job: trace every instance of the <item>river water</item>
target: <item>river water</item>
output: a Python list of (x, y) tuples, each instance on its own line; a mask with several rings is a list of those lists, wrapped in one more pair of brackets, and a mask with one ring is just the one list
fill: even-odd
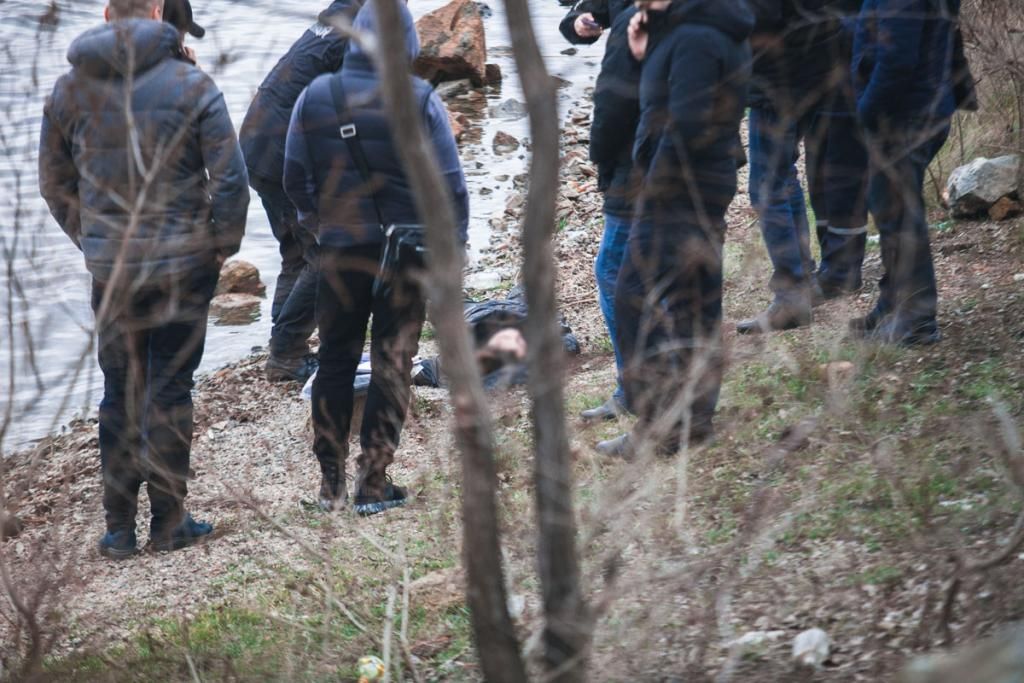
[[(67, 69), (66, 49), (75, 36), (102, 21), (103, 0), (62, 0), (56, 3), (57, 24), (41, 21), (48, 4), (37, 0), (0, 0), (0, 207), (0, 250), (3, 266), (0, 279), (0, 426), (10, 415), (8, 431), (0, 440), (1, 451), (9, 453), (59, 429), (76, 415), (91, 414), (100, 396), (103, 381), (94, 359), (92, 314), (89, 304), (89, 279), (80, 254), (51, 218), (37, 191), (37, 141), (43, 103), (57, 77)], [(320, 8), (306, 0), (194, 1), (196, 20), (208, 29), (204, 40), (189, 39), (202, 65), (222, 89), (236, 126), (240, 124), (254, 91), (278, 58), (313, 21)], [(488, 0), (492, 14), (485, 19), (489, 61), (499, 64), (505, 77), (501, 86), (486, 89), (486, 100), (464, 110), (474, 127), (462, 150), (472, 197), (471, 252), (475, 256), (488, 241), (488, 219), (504, 206), (514, 176), (526, 171), (526, 159), (517, 154), (498, 157), (491, 150), (491, 139), (499, 129), (520, 137), (527, 134), (527, 119), (508, 120), (489, 110), (503, 101), (522, 98), (501, 3)], [(593, 83), (602, 46), (583, 47), (576, 55), (562, 55), (567, 46), (556, 27), (565, 10), (554, 0), (530, 0), (535, 29), (550, 71), (570, 83), (559, 91), (562, 113), (584, 96), (584, 88)], [(269, 295), (256, 322), (242, 326), (210, 325), (201, 373), (240, 359), (268, 341), (270, 326)], [(272, 294), (279, 266), (277, 247), (257, 196), (253, 195), (240, 257), (255, 264)], [(412, 0), (409, 5), (416, 17), (444, 4), (443, 0)]]

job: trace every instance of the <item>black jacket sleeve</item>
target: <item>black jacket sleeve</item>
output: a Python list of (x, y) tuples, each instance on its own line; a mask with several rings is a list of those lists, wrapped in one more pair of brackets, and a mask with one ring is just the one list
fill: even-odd
[(213, 248), (221, 255), (226, 257), (237, 253), (244, 233), (250, 196), (248, 186), (248, 174), (235, 132), (223, 96), (211, 83), (215, 95), (202, 111), (199, 118), (200, 140), (204, 163), (210, 178), (211, 215), (214, 243)]
[(600, 37), (582, 37), (575, 31), (575, 21), (582, 14), (590, 13), (602, 27), (607, 28), (611, 26), (611, 16), (609, 6), (609, 0), (579, 0), (566, 15), (559, 24), (559, 30), (568, 42), (572, 44), (594, 44)]
[(628, 24), (635, 11), (631, 9), (619, 14), (614, 23), (608, 37), (608, 42), (593, 96), (594, 108), (590, 140), (590, 159), (597, 164), (619, 163), (629, 159), (639, 116), (639, 86), (641, 66), (633, 57), (629, 50), (627, 34)]
[(78, 188), (80, 177), (73, 160), (70, 143), (65, 137), (56, 119), (54, 108), (54, 99), (52, 96), (45, 105), (39, 147), (39, 175), (40, 191), (57, 223), (73, 242), (80, 248), (81, 224)]

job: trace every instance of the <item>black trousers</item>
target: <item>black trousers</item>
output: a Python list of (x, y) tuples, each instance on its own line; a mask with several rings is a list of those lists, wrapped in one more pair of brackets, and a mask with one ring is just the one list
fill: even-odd
[[(721, 334), (723, 271), (724, 214), (736, 190), (735, 166), (731, 162), (715, 172), (711, 168), (703, 172), (691, 197), (642, 200), (632, 226), (616, 287), (615, 308), (618, 341), (625, 364), (623, 379), (628, 403), (638, 416), (637, 431), (644, 434), (663, 417), (677, 425), (658, 436), (663, 447), (676, 448), (685, 411), (691, 412), (691, 435), (710, 433), (722, 379)], [(688, 384), (692, 386), (692, 400), (686, 403), (684, 391)], [(671, 410), (677, 415), (665, 418)]]
[(151, 504), (151, 533), (159, 534), (176, 526), (183, 520), (193, 426), (192, 379), (203, 355), (209, 305), (218, 277), (218, 271), (212, 267), (159, 285), (149, 285), (134, 289), (93, 281), (92, 305), (97, 317), (98, 359), (104, 378), (104, 394), (99, 411), (99, 442), (104, 486), (103, 501), (108, 531), (134, 530), (139, 488), (146, 481)]
[(313, 387), (314, 451), (322, 467), (333, 466), (344, 472), (354, 401), (353, 383), (363, 351), (368, 323), (372, 319), (370, 350), (372, 373), (360, 430), (361, 453), (357, 459), (356, 494), (382, 495), (385, 484), (385, 470), (393, 461), (411, 394), (411, 369), (425, 317), (425, 301), (413, 273), (400, 270), (386, 293), (375, 298), (372, 287), (380, 264), (381, 244), (342, 248), (322, 247), (316, 313), (320, 336), (320, 365)]
[(272, 355), (285, 358), (301, 357), (308, 353), (307, 341), (315, 327), (315, 305), (317, 282), (316, 268), (317, 250), (315, 238), (299, 225), (297, 211), (281, 186), (254, 179), (252, 183), (260, 196), (273, 233), (278, 242), (281, 259), (281, 270), (276, 283), (271, 312), (273, 326), (271, 334), (270, 351)]

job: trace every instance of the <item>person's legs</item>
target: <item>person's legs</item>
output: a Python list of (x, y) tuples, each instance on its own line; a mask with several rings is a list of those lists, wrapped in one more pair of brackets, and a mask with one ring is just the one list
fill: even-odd
[(316, 310), (320, 336), (320, 365), (312, 389), (312, 413), (314, 432), (313, 450), (319, 462), (323, 476), (321, 491), (321, 506), (331, 510), (346, 497), (344, 479), (354, 398), (353, 383), (363, 350), (367, 325), (371, 312), (373, 283), (378, 269), (379, 246), (326, 249), (322, 250)]
[(364, 410), (360, 436), (361, 452), (357, 459), (356, 504), (382, 501), (388, 498), (386, 470), (393, 460), (400, 438), (411, 394), (412, 359), (416, 354), (426, 312), (425, 301), (419, 284), (406, 265), (395, 273), (390, 285), (374, 297), (371, 336), (371, 379)]
[(210, 269), (191, 274), (172, 284), (152, 306), (152, 316), (161, 318), (149, 335), (146, 409), (147, 481), (152, 513), (151, 538), (159, 549), (174, 549), (191, 543), (193, 537), (208, 534), (212, 527), (200, 534), (191, 528), (184, 508), (193, 432), (193, 406), (191, 392), (194, 385), (194, 374), (201, 361), (204, 350), (209, 306), (217, 281), (217, 271)]
[(752, 203), (758, 212), (763, 238), (773, 266), (773, 274), (769, 282), (775, 299), (767, 311), (756, 317), (736, 324), (739, 333), (755, 333), (808, 325), (811, 318), (811, 274), (813, 270), (805, 203), (796, 168), (799, 152), (798, 143), (804, 128), (803, 121), (787, 121), (770, 107), (756, 107), (750, 109), (749, 120), (750, 177), (749, 190)]
[(625, 253), (631, 223), (631, 219), (606, 214), (604, 234), (595, 264), (595, 272), (599, 294), (599, 301), (609, 334), (615, 357), (618, 379), (618, 384), (612, 398), (614, 406), (602, 406), (614, 415), (626, 405), (622, 380), (623, 358), (618, 346), (615, 313), (615, 292), (616, 284)]
[[(148, 331), (140, 326), (134, 326), (131, 296), (120, 296), (116, 290), (110, 293), (110, 301), (103, 307), (106, 285), (94, 281), (91, 301), (96, 317), (98, 361), (104, 376), (104, 394), (99, 409), (99, 445), (103, 483), (103, 504), (108, 535), (104, 540), (109, 546), (116, 534), (124, 534), (123, 554), (114, 556), (126, 556), (134, 552), (138, 492), (143, 480), (141, 465), (144, 382), (145, 377), (144, 350)], [(101, 552), (109, 553), (101, 544)]]
[(800, 132), (798, 121), (787, 122), (770, 108), (751, 108), (749, 117), (750, 135), (750, 194), (753, 205), (759, 214), (762, 233), (774, 270), (770, 283), (777, 300), (803, 300), (809, 275), (806, 268), (810, 261), (805, 202), (795, 166), (799, 156), (798, 144)]
[(930, 343), (938, 340), (937, 315), (937, 292), (923, 194), (923, 182), (927, 167), (948, 136), (948, 123), (922, 123), (886, 135), (876, 146), (880, 156), (874, 161), (869, 201), (880, 235), (883, 266), (879, 300), (868, 318), (851, 323), (855, 329), (865, 331), (880, 341), (911, 344)]
[(860, 289), (862, 282), (861, 272), (867, 237), (867, 208), (868, 156), (861, 131), (854, 115), (845, 113), (837, 113), (829, 115), (826, 145), (823, 155), (823, 186), (827, 220), (818, 236), (821, 249), (821, 263), (817, 277), (827, 298)]
[(299, 224), (296, 210), (281, 187), (257, 182), (257, 189), (275, 237), (278, 241), (282, 264), (275, 289), (271, 312), (273, 326), (271, 331), (269, 371), (279, 370), (272, 379), (302, 379), (305, 374), (304, 360), (308, 352), (307, 340), (315, 328), (315, 308), (317, 280), (315, 263), (316, 257), (315, 241)]

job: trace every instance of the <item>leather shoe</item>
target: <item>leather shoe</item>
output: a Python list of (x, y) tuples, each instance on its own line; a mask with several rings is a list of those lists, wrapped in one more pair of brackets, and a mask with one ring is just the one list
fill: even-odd
[(903, 346), (924, 346), (938, 343), (941, 339), (941, 334), (934, 320), (909, 321), (897, 315), (881, 317), (869, 315), (864, 318), (851, 320), (850, 325), (851, 336), (862, 339), (866, 341)]
[(580, 413), (580, 418), (585, 421), (590, 422), (613, 420), (627, 412), (624, 406), (613, 396), (608, 399), (601, 405), (594, 408), (585, 410)]
[(812, 317), (810, 305), (803, 305), (784, 303), (775, 301), (763, 312), (754, 318), (741, 321), (736, 325), (736, 329), (739, 334), (757, 334), (775, 331), (792, 329), (809, 325)]

